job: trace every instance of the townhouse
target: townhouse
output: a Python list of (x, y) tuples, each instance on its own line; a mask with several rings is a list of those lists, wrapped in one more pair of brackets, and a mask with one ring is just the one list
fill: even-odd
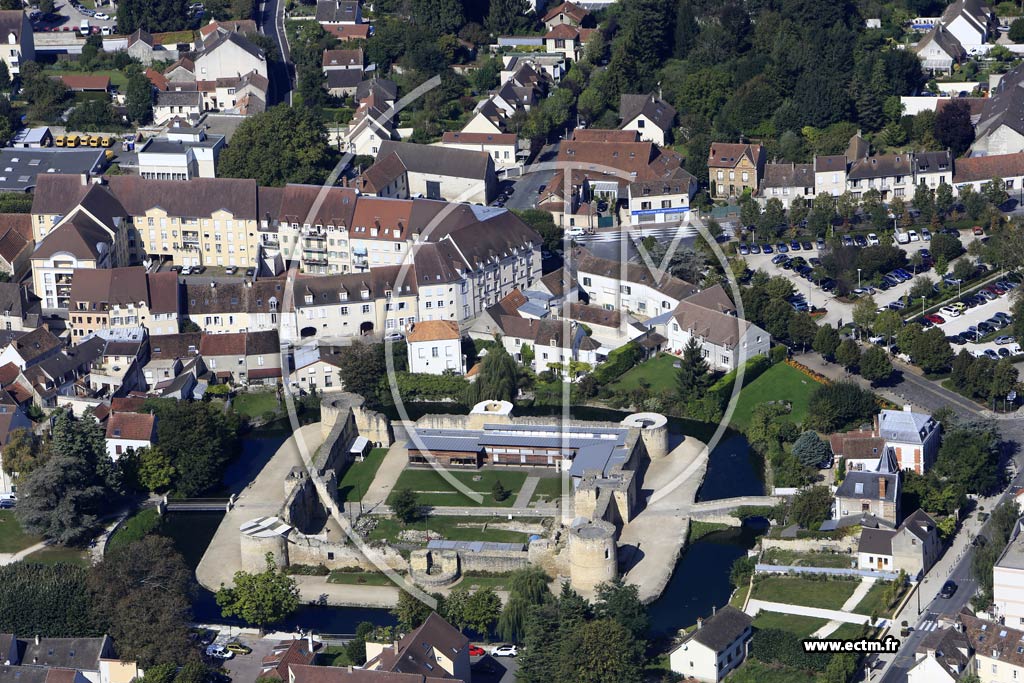
[(893, 449), (885, 448), (879, 458), (879, 462), (874, 471), (849, 471), (835, 492), (832, 516), (833, 523), (832, 528), (854, 524), (896, 527), (901, 521), (901, 473)]
[(875, 190), (879, 192), (883, 201), (898, 198), (908, 199), (912, 197), (915, 189), (914, 166), (914, 157), (912, 153), (898, 153), (894, 154), (877, 155), (852, 160), (847, 176), (848, 190), (859, 199), (867, 190)]
[(1018, 520), (1011, 535), (1010, 540), (993, 567), (993, 592), (994, 612), (1008, 626), (1024, 628), (1024, 537), (1021, 533), (1023, 524)]
[[(95, 393), (109, 396), (123, 395), (146, 386), (143, 376), (143, 368), (148, 361), (149, 349), (148, 338), (144, 329), (140, 327), (134, 328), (106, 329), (99, 330), (85, 340), (96, 345), (96, 353), (89, 367), (86, 387)], [(72, 353), (75, 346), (67, 352)]]
[(507, 133), (486, 133), (456, 132), (448, 131), (443, 134), (441, 142), (435, 144), (444, 147), (472, 151), (483, 152), (491, 156), (496, 172), (506, 171), (510, 168), (518, 168), (520, 164), (519, 140), (515, 134)]
[(107, 454), (112, 461), (116, 461), (131, 450), (136, 452), (142, 449), (151, 447), (156, 441), (156, 416), (150, 413), (120, 412), (115, 411), (110, 414), (106, 422), (106, 428), (105, 435)]
[(18, 282), (26, 275), (30, 265), (29, 259), (34, 247), (31, 218), (28, 214), (22, 214), (0, 213), (0, 272), (7, 273), (12, 281)]
[[(776, 163), (778, 164), (766, 164), (760, 194), (765, 201), (769, 199), (779, 199), (787, 210), (793, 201), (798, 199), (811, 200), (815, 197), (815, 164)], [(845, 178), (845, 156), (844, 159), (844, 174)]]
[(0, 283), (0, 333), (22, 332), (34, 329), (39, 326), (41, 313), (40, 300), (29, 292), (26, 286), (14, 282)]
[(295, 346), (292, 357), (293, 370), (285, 377), (290, 386), (306, 392), (325, 391), (342, 388), (339, 375), (340, 357), (319, 344)]
[(274, 330), (263, 332), (212, 334), (202, 334), (199, 345), (199, 353), (210, 373), (220, 382), (243, 385), (276, 384), (283, 375), (282, 353), (278, 333)]
[[(952, 183), (957, 194), (961, 193), (964, 187), (970, 186), (977, 192), (997, 177), (1004, 181), (1006, 191), (1011, 194), (1020, 193), (1024, 186), (1024, 151), (1010, 154), (1000, 154), (989, 156), (980, 156), (956, 159), (952, 178)], [(1020, 149), (1024, 149), (1023, 143)]]
[(130, 267), (107, 269), (78, 269), (73, 272), (69, 303), (70, 314), (68, 319), (72, 340), (76, 341), (103, 329), (118, 328), (136, 328), (145, 324), (149, 317), (150, 284), (148, 275), (143, 267)]
[(441, 375), (448, 372), (460, 375), (466, 374), (465, 361), (461, 346), (461, 334), (458, 323), (453, 321), (421, 321), (412, 325), (406, 338), (407, 343), (408, 367), (410, 372)]
[(184, 302), (185, 316), (204, 332), (210, 334), (254, 332), (276, 330), (281, 323), (285, 294), (285, 281), (278, 279), (269, 280), (230, 282), (211, 282), (207, 284), (187, 284), (184, 288)]
[(938, 558), (942, 548), (935, 521), (923, 510), (918, 509), (906, 518), (896, 529), (863, 527), (858, 544), (858, 568), (868, 570), (895, 572), (905, 571), (912, 580), (918, 580), (928, 571)]
[(757, 193), (764, 170), (766, 159), (766, 153), (762, 145), (745, 143), (721, 143), (715, 142), (710, 147), (707, 164), (712, 188), (712, 194), (715, 198), (722, 199), (741, 196), (745, 191)]
[(199, 333), (174, 333), (149, 336), (150, 349), (149, 360), (143, 367), (143, 377), (147, 390), (164, 389), (182, 374), (202, 375), (207, 371), (199, 354), (200, 341), (203, 335)]
[(681, 301), (699, 292), (698, 287), (666, 273), (653, 273), (643, 264), (615, 261), (595, 256), (585, 249), (578, 248), (573, 253), (573, 261), (576, 266), (576, 276), (581, 292), (585, 292), (590, 305), (612, 310), (626, 311), (642, 319), (649, 318), (673, 311)]
[(653, 94), (648, 95), (622, 94), (620, 98), (619, 115), (621, 129), (636, 131), (641, 141), (654, 143), (660, 147), (671, 141), (671, 131), (676, 115), (676, 110), (666, 102)]
[(987, 44), (996, 22), (994, 12), (980, 0), (957, 0), (946, 7), (942, 15), (929, 32), (919, 41), (914, 50), (922, 62), (923, 68), (928, 71), (952, 73), (954, 64), (958, 64), (970, 55), (979, 55), (988, 51)]
[(11, 76), (17, 76), (20, 72), (23, 63), (35, 61), (35, 51), (33, 29), (26, 13), (22, 9), (10, 10), (0, 10), (0, 35), (3, 39), (4, 47), (0, 51), (0, 58), (6, 66)]

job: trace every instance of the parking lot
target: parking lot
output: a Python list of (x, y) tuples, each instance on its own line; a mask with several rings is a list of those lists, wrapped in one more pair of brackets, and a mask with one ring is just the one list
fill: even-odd
[[(994, 318), (998, 313), (1009, 314), (1011, 291), (983, 304), (964, 310), (961, 315), (954, 316), (942, 309), (936, 314), (946, 321), (937, 325), (949, 338), (964, 333), (970, 335), (973, 331), (968, 329)], [(1011, 342), (1004, 339), (998, 345), (994, 340), (983, 343), (970, 342), (966, 344), (950, 341), (955, 351), (965, 348), (975, 356), (984, 355), (987, 350), (992, 350), (997, 357), (1006, 357), (1020, 353), (1020, 346), (1015, 339)], [(982, 338), (996, 334), (996, 338), (1014, 336), (1005, 322), (996, 332), (982, 330), (980, 334), (975, 333), (975, 337)]]
[(43, 32), (54, 32), (73, 31), (81, 26), (81, 22), (85, 20), (89, 21), (89, 26), (106, 35), (110, 35), (116, 32), (116, 7), (113, 3), (109, 2), (102, 6), (97, 1), (95, 10), (80, 4), (76, 6), (69, 2), (56, 2), (53, 14), (43, 17), (32, 18), (34, 31)]

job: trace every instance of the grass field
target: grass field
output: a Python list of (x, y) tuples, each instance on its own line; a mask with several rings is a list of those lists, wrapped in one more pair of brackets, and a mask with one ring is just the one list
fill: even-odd
[(125, 546), (144, 537), (158, 528), (160, 524), (160, 516), (156, 508), (149, 508), (140, 511), (122, 523), (108, 541), (107, 547), (108, 551)]
[(678, 359), (670, 354), (663, 354), (632, 368), (610, 385), (611, 390), (616, 393), (625, 393), (642, 386), (647, 388), (654, 393), (674, 392), (676, 388), (676, 380), (677, 370), (672, 366)]
[[(471, 490), (483, 494), (480, 505), (488, 507), (511, 507), (527, 476), (525, 472), (493, 469), (468, 471), (450, 471), (451, 475)], [(418, 500), (421, 505), (478, 507), (478, 504), (455, 489), (434, 469), (417, 469), (407, 468), (402, 472), (388, 500), (389, 504), (396, 491), (406, 488), (416, 491)], [(511, 493), (503, 501), (496, 501), (490, 491), (497, 480)]]
[(827, 637), (830, 639), (835, 639), (850, 640), (864, 637), (864, 626), (860, 624), (844, 623)]
[(747, 656), (746, 662), (729, 674), (729, 683), (791, 683), (795, 681), (804, 681), (810, 678), (807, 674), (794, 668), (781, 665), (768, 665)]
[(742, 610), (749, 591), (749, 584), (745, 584), (734, 591), (729, 601), (730, 605), (738, 609)]
[(29, 555), (25, 559), (26, 562), (31, 562), (51, 565), (60, 563), (71, 564), (86, 566), (90, 564), (87, 551), (59, 546), (49, 546)]
[(820, 618), (771, 612), (762, 610), (754, 620), (752, 626), (758, 629), (773, 629), (791, 632), (801, 638), (808, 637), (826, 624), (828, 620)]
[(798, 552), (777, 548), (771, 548), (764, 552), (763, 563), (776, 565), (789, 566), (824, 567), (837, 568), (850, 568), (853, 558), (849, 555), (819, 552)]
[(812, 580), (794, 577), (777, 577), (773, 576), (757, 581), (752, 598), (765, 601), (839, 610), (859, 584), (855, 581), (835, 580)]
[(335, 571), (330, 573), (327, 579), (329, 583), (356, 585), (383, 586), (392, 585), (392, 581), (385, 575), (377, 572), (349, 572)]
[(771, 401), (784, 400), (791, 402), (792, 410), (790, 414), (781, 418), (794, 423), (802, 423), (807, 413), (808, 400), (811, 392), (820, 385), (817, 382), (795, 369), (783, 363), (778, 363), (765, 372), (753, 382), (745, 386), (740, 393), (732, 419), (733, 425), (743, 430), (748, 426), (753, 409), (759, 404)]
[(557, 475), (552, 477), (542, 477), (538, 483), (530, 502), (539, 502), (543, 500), (550, 502), (559, 499), (562, 494), (562, 479)]
[(362, 462), (355, 462), (347, 469), (338, 486), (338, 497), (345, 502), (359, 501), (368, 489), (388, 450), (384, 448), (377, 448), (371, 450)]
[[(464, 541), (483, 541), (513, 543), (526, 543), (530, 534), (497, 529), (484, 529), (475, 526), (469, 527), (459, 525), (472, 524), (499, 523), (506, 520), (496, 517), (448, 517), (436, 516), (417, 521), (403, 527), (397, 520), (389, 518), (379, 518), (377, 525), (369, 535), (370, 540), (381, 540), (396, 541), (402, 529), (427, 530), (435, 531), (441, 539)], [(536, 519), (521, 519), (525, 522), (536, 522)]]
[[(870, 615), (877, 610), (880, 616), (886, 617), (890, 616), (892, 605), (883, 604), (883, 595), (889, 587), (888, 583), (877, 581), (870, 589), (863, 599), (856, 606), (853, 611), (858, 614)], [(898, 604), (899, 598), (897, 597), (896, 603)]]
[(15, 553), (37, 543), (42, 539), (24, 533), (12, 510), (0, 510), (0, 553)]
[(458, 583), (458, 587), (473, 590), (481, 590), (487, 588), (491, 588), (495, 590), (506, 590), (506, 585), (509, 580), (510, 576), (483, 576), (470, 573), (463, 575), (462, 580)]
[(348, 656), (347, 651), (345, 646), (325, 646), (322, 650), (317, 653), (314, 664), (318, 666), (323, 666), (346, 667), (354, 664)]
[(260, 391), (258, 392), (252, 392), (240, 393), (232, 399), (232, 406), (235, 412), (250, 419), (254, 418), (258, 418), (268, 412), (276, 412), (278, 408), (279, 404), (276, 391)]

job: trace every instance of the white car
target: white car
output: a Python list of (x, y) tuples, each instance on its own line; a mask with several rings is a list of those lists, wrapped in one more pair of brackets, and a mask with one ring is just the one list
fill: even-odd
[(946, 317), (957, 317), (961, 315), (961, 312), (957, 309), (950, 306), (943, 306), (938, 313)]
[(567, 233), (569, 237), (581, 237), (585, 235), (586, 231), (581, 227), (577, 226), (569, 229)]
[(881, 243), (875, 233), (871, 233), (867, 235), (867, 242), (869, 246), (877, 246)]
[(233, 658), (234, 653), (223, 646), (218, 644), (212, 644), (207, 647), (205, 652), (208, 657), (226, 660)]
[(514, 657), (518, 655), (518, 648), (514, 645), (502, 645), (492, 649), (492, 656), (499, 657), (507, 656)]
[(94, 16), (96, 19), (103, 20), (105, 21), (110, 19), (109, 15), (106, 14), (101, 12), (97, 12)]
[(917, 242), (921, 240), (917, 232), (913, 230), (909, 230), (907, 234), (910, 242)]

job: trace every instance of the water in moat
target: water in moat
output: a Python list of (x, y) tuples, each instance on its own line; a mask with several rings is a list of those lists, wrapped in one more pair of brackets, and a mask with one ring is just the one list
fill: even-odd
[[(727, 603), (731, 590), (728, 578), (732, 563), (752, 548), (761, 529), (755, 524), (740, 528), (708, 534), (686, 548), (663, 595), (650, 605), (652, 636), (668, 635), (695, 622), (698, 616), (707, 616), (713, 609)], [(764, 495), (759, 465), (743, 434), (729, 431), (712, 452), (704, 482), (697, 499), (703, 501), (747, 495)], [(395, 621), (386, 609), (327, 607), (305, 605), (279, 627), (286, 630), (311, 629), (319, 633), (350, 634), (361, 621), (390, 625)], [(222, 515), (218, 513), (171, 513), (164, 522), (164, 532), (171, 536), (192, 568), (196, 566), (214, 534)], [(225, 488), (236, 493), (248, 483), (282, 442), (280, 438), (267, 439), (245, 439), (242, 457), (231, 465), (225, 477)], [(226, 623), (209, 590), (201, 589), (194, 604), (194, 619), (208, 623)], [(672, 431), (708, 440), (715, 426), (684, 420), (672, 419)], [(619, 411), (573, 406), (573, 418), (619, 421), (627, 414)], [(435, 407), (424, 408), (412, 406), (409, 413), (431, 412)], [(549, 414), (558, 412), (536, 409), (532, 414)]]

